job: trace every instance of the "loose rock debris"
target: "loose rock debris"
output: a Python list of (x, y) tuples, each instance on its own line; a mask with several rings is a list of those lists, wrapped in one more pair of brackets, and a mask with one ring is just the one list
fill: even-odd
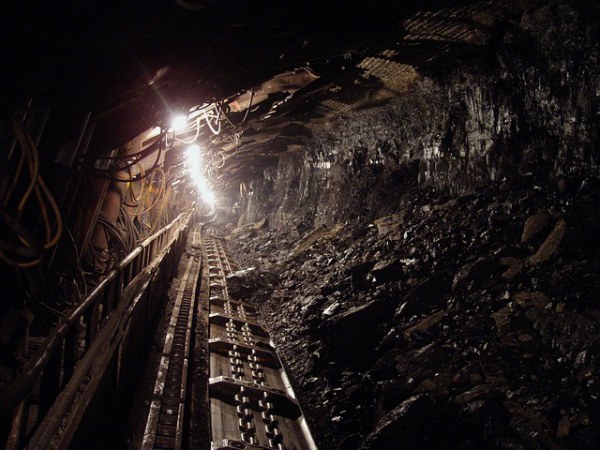
[(373, 223), (347, 223), (326, 239), (313, 238), (326, 235), (332, 226), (322, 228), (303, 241), (293, 224), (283, 230), (260, 228), (256, 236), (235, 235), (231, 243), (240, 258), (256, 270), (247, 272), (243, 293), (257, 304), (280, 349), (321, 449), (600, 449), (599, 353), (600, 341), (600, 190), (581, 195), (581, 187), (599, 184), (573, 178), (570, 193), (561, 192), (553, 183), (536, 191), (494, 184), (471, 195), (453, 198), (422, 191), (408, 192), (404, 208)]

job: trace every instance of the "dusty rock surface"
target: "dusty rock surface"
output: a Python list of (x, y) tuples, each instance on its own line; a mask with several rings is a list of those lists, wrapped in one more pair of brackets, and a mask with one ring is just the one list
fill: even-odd
[(258, 305), (293, 379), (318, 442), (323, 449), (596, 449), (600, 447), (598, 370), (600, 342), (600, 180), (598, 176), (600, 88), (597, 2), (506, 2), (506, 22), (485, 48), (447, 66), (429, 66), (406, 95), (381, 108), (365, 109), (331, 121), (321, 133), (316, 133), (304, 152), (289, 152), (248, 184), (248, 194), (239, 199), (241, 229), (232, 225), (231, 244), (247, 267), (256, 267), (243, 282), (244, 294)]
[(238, 294), (257, 304), (289, 370), (317, 441), (322, 449), (600, 449), (600, 373), (600, 178), (570, 176), (545, 185), (532, 177), (518, 176), (508, 182), (493, 182), (471, 194), (452, 197), (415, 188), (404, 193), (402, 205), (380, 220), (347, 221), (341, 226), (317, 230), (320, 237), (300, 251), (298, 245), (313, 233), (300, 219), (277, 229), (249, 227), (233, 232), (230, 243), (242, 264), (251, 268)]

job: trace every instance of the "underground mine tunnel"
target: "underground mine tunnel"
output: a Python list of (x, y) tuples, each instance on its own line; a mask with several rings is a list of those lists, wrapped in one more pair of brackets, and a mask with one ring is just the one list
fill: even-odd
[(7, 449), (420, 450), (600, 450), (600, 46), (600, 6), (596, 1), (343, 0), (190, 0), (47, 2), (23, 1), (3, 4), (0, 124), (0, 443)]

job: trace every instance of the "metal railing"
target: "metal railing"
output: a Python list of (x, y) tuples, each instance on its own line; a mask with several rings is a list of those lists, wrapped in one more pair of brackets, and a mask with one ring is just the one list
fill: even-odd
[(39, 393), (36, 426), (40, 423), (61, 392), (73, 377), (77, 364), (87, 353), (111, 312), (119, 305), (126, 287), (162, 252), (177, 246), (177, 251), (183, 252), (188, 230), (194, 210), (180, 214), (168, 225), (146, 239), (113, 268), (106, 275), (83, 300), (76, 308), (64, 316), (34, 355), (25, 365), (22, 371), (15, 380), (0, 392), (0, 421), (12, 420), (6, 448), (18, 448), (23, 438), (23, 433), (28, 421), (29, 398), (39, 385)]

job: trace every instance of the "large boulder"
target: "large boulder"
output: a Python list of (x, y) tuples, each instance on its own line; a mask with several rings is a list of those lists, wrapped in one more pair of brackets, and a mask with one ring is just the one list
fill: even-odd
[(327, 343), (334, 357), (352, 364), (359, 364), (371, 360), (373, 350), (381, 338), (378, 326), (388, 318), (395, 308), (391, 302), (383, 300), (374, 300), (351, 309), (341, 314), (336, 315), (327, 320), (323, 325)]

